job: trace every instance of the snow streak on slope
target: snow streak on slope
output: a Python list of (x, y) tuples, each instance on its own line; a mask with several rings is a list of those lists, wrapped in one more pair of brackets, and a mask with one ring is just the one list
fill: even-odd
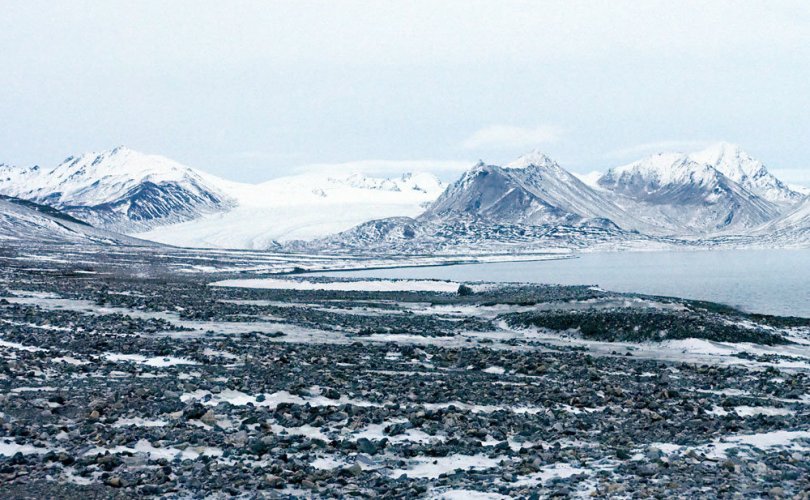
[(356, 173), (345, 175), (332, 175), (321, 173), (311, 173), (276, 179), (256, 185), (227, 182), (219, 182), (219, 188), (235, 201), (235, 207), (228, 211), (209, 215), (187, 222), (158, 228), (136, 235), (143, 238), (180, 246), (227, 248), (266, 249), (278, 242), (300, 239), (312, 239), (343, 231), (372, 219), (397, 216), (416, 216), (424, 210), (424, 206), (438, 196), (444, 187), (435, 176), (428, 174), (405, 174), (398, 178), (390, 179), (373, 178)]
[(770, 173), (762, 162), (753, 158), (737, 145), (722, 142), (713, 145), (702, 151), (690, 154), (689, 158), (696, 162), (710, 165), (726, 176), (739, 184), (748, 191), (770, 202), (782, 205), (791, 205), (801, 201), (804, 195), (792, 189)]

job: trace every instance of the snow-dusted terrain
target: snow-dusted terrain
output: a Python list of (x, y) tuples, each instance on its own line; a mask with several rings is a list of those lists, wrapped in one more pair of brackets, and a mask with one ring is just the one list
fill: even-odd
[(602, 173), (572, 174), (537, 150), (503, 166), (478, 163), (447, 187), (430, 173), (407, 173), (391, 178), (376, 178), (355, 171), (309, 172), (253, 184), (238, 183), (215, 177), (160, 156), (142, 154), (124, 147), (72, 157), (53, 168), (0, 166), (0, 193), (51, 206), (93, 226), (175, 246), (242, 249), (340, 250), (344, 252), (431, 253), (535, 252), (544, 248), (616, 249), (688, 246), (807, 246), (810, 242), (805, 192), (780, 181), (760, 162), (735, 145), (719, 143), (696, 153), (661, 153)]
[[(0, 486), (1, 498), (99, 498), (226, 497), (341, 498), (345, 497), (448, 498), (715, 498), (801, 498), (810, 488), (810, 319), (749, 314), (720, 304), (674, 298), (608, 292), (595, 287), (451, 281), (354, 279), (307, 276), (248, 279), (233, 261), (289, 259), (284, 265), (311, 266), (309, 257), (256, 252), (167, 248), (136, 249), (18, 242), (0, 246)], [(203, 262), (211, 266), (208, 272), (186, 273)]]
[(79, 243), (118, 245), (122, 244), (133, 245), (150, 245), (150, 242), (138, 240), (134, 238), (92, 227), (52, 208), (15, 198), (0, 197), (0, 244), (12, 242), (32, 242), (54, 244)]

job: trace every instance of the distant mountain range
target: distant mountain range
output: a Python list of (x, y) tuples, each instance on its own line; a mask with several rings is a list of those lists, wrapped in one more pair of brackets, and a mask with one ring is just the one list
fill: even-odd
[[(124, 147), (68, 158), (54, 168), (0, 166), (0, 194), (52, 209), (77, 223), (83, 221), (102, 231), (123, 233), (158, 242), (182, 246), (261, 249), (270, 247), (312, 251), (429, 253), (436, 251), (525, 251), (553, 247), (580, 248), (627, 248), (681, 245), (743, 245), (810, 246), (810, 197), (773, 176), (764, 165), (733, 144), (719, 143), (695, 154), (663, 153), (611, 169), (598, 177), (580, 178), (536, 150), (504, 166), (478, 163), (447, 187), (431, 174), (406, 174), (393, 178), (376, 178), (357, 173), (308, 173), (255, 184), (233, 183), (159, 156), (142, 154)], [(38, 217), (54, 217), (41, 210)]]
[(134, 235), (159, 242), (181, 246), (261, 249), (276, 245), (278, 241), (320, 237), (347, 229), (370, 219), (398, 215), (417, 216), (445, 187), (434, 175), (406, 173), (394, 179), (377, 178), (355, 173), (311, 173), (271, 180), (260, 184), (246, 184), (228, 181), (199, 171), (160, 156), (143, 154), (124, 147), (118, 147), (107, 152), (86, 154), (68, 158), (54, 168), (32, 167), (24, 168), (0, 164), (0, 193), (48, 205), (99, 228)]
[(762, 163), (754, 160), (737, 146), (721, 143), (695, 154), (661, 153), (608, 171), (588, 184), (560, 167), (556, 162), (536, 151), (504, 166), (478, 164), (464, 174), (417, 218), (401, 217), (370, 221), (345, 232), (316, 241), (296, 244), (296, 249), (348, 252), (371, 249), (404, 253), (440, 251), (468, 252), (485, 250), (524, 251), (546, 248), (604, 248), (617, 249), (683, 246), (810, 246), (810, 202), (805, 194), (792, 189), (769, 173)]

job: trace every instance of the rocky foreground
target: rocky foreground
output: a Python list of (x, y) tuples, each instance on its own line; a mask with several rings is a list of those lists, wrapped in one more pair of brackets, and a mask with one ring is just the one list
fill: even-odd
[(317, 290), (326, 279), (308, 278), (309, 289), (263, 289), (209, 285), (236, 275), (178, 272), (166, 262), (194, 257), (133, 252), (87, 253), (84, 259), (66, 258), (60, 248), (24, 251), (7, 246), (0, 251), (0, 498), (228, 497), (391, 497), (502, 498), (509, 497), (808, 498), (810, 479), (810, 320), (749, 315), (717, 304), (609, 293), (590, 287), (464, 285), (449, 291), (380, 291), (364, 285), (356, 290)]

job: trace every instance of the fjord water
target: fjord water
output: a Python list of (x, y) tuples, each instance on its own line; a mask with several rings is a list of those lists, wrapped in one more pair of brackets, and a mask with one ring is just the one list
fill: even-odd
[(525, 282), (572, 285), (595, 285), (607, 290), (682, 297), (720, 302), (751, 312), (770, 314), (810, 317), (810, 250), (714, 250), (710, 251), (667, 252), (583, 253), (572, 259), (525, 262), (510, 262), (432, 267), (356, 271), (324, 274), (333, 276), (356, 277), (441, 279), (459, 281)]

